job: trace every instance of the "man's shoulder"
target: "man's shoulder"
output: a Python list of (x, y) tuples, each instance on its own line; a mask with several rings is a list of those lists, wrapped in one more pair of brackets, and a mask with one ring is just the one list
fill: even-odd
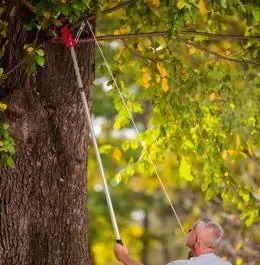
[(231, 262), (230, 262), (226, 260), (221, 259), (221, 260), (223, 263), (221, 264), (226, 265), (232, 265)]
[(166, 265), (186, 265), (188, 260), (176, 260), (172, 261)]
[(219, 264), (224, 265), (233, 265), (228, 261), (223, 259), (217, 256), (218, 260), (219, 260)]

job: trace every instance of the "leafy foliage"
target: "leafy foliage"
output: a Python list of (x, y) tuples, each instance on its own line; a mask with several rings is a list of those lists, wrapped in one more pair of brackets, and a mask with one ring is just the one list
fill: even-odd
[[(245, 219), (248, 226), (259, 220), (259, 210), (255, 205), (255, 199), (251, 188), (244, 184), (243, 177), (236, 178), (233, 165), (254, 157), (259, 146), (259, 97), (258, 93), (259, 79), (257, 68), (246, 65), (235, 64), (228, 60), (217, 59), (213, 56), (196, 48), (198, 44), (222, 55), (244, 59), (246, 53), (251, 59), (259, 58), (259, 45), (257, 41), (244, 40), (240, 42), (228, 38), (217, 41), (195, 33), (201, 31), (214, 32), (233, 36), (235, 28), (243, 35), (259, 34), (259, 30), (256, 15), (252, 10), (253, 3), (244, 5), (240, 2), (234, 1), (217, 3), (202, 1), (174, 1), (170, 3), (163, 1), (137, 2), (118, 14), (118, 24), (110, 31), (121, 35), (127, 28), (127, 32), (168, 31), (167, 37), (140, 39), (132, 41), (123, 41), (112, 64), (121, 90), (125, 96), (131, 113), (137, 113), (132, 106), (142, 106), (144, 101), (152, 101), (152, 110), (149, 129), (141, 134), (142, 140), (154, 161), (163, 161), (165, 152), (170, 151), (176, 154), (180, 162), (180, 176), (189, 182), (199, 178), (207, 200), (219, 195), (226, 201), (233, 202), (241, 211), (241, 218)], [(136, 173), (143, 174), (144, 170), (153, 174), (153, 170), (149, 170), (150, 164), (149, 160), (143, 151), (141, 160), (130, 160), (127, 169), (123, 172), (129, 177)], [(115, 92), (114, 97), (115, 106), (119, 113), (115, 122), (116, 129), (126, 126), (129, 116)], [(184, 31), (191, 35), (190, 41), (196, 46), (186, 45), (181, 36)], [(121, 82), (130, 72), (134, 77), (131, 81)], [(139, 79), (138, 86), (132, 89), (128, 85)], [(245, 24), (239, 23), (243, 17)], [(254, 49), (247, 48), (253, 44)], [(110, 15), (110, 19), (114, 21), (114, 17)]]

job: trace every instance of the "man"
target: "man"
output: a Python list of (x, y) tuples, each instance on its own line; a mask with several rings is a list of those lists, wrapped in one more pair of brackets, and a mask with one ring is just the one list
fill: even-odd
[[(205, 219), (200, 219), (194, 224), (187, 237), (186, 241), (186, 245), (190, 250), (191, 255), (189, 254), (190, 258), (186, 260), (179, 260), (173, 261), (166, 265), (227, 265), (231, 265), (231, 263), (223, 260), (216, 255), (215, 254), (215, 249), (219, 244), (223, 236), (223, 230), (220, 225), (207, 218), (203, 218)], [(140, 262), (135, 260), (128, 255), (128, 251), (126, 247), (116, 243), (115, 248), (115, 257), (125, 265), (142, 265)]]

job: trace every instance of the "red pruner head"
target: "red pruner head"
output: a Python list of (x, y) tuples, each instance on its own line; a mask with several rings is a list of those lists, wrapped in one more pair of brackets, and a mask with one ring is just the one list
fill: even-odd
[(66, 23), (63, 27), (62, 25), (61, 32), (61, 34), (63, 38), (65, 46), (68, 48), (75, 47), (77, 43), (76, 42), (73, 38), (72, 34), (69, 30), (69, 27)]

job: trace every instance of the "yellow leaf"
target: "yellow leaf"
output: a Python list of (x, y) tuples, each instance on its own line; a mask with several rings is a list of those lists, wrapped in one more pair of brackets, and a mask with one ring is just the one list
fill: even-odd
[(242, 265), (244, 262), (243, 258), (239, 257), (236, 259), (236, 265)]
[(196, 102), (200, 100), (201, 93), (200, 95), (200, 93), (196, 93), (194, 96), (194, 99)]
[(156, 8), (160, 6), (160, 0), (150, 0), (148, 3), (150, 7), (156, 7)]
[(227, 151), (225, 149), (222, 153), (222, 159), (225, 160), (227, 159)]
[(209, 97), (210, 101), (214, 101), (216, 97), (216, 95), (213, 91), (213, 93), (211, 93)]
[(162, 77), (167, 77), (167, 72), (162, 63), (157, 63), (157, 68), (159, 71), (161, 77), (164, 78)]
[(241, 240), (242, 241), (238, 241), (235, 246), (236, 251), (237, 250), (241, 249), (241, 248), (243, 245), (243, 241)]
[(231, 48), (232, 46), (230, 41), (224, 40), (221, 42), (223, 48), (227, 50)]
[(162, 78), (162, 80), (161, 84), (164, 91), (167, 92), (169, 89), (168, 79), (166, 78)]
[(3, 141), (0, 141), (0, 146), (3, 146)]
[(132, 103), (129, 99), (127, 102), (127, 107), (130, 108), (132, 107)]
[(33, 47), (28, 47), (27, 50), (27, 52), (31, 52), (35, 50), (34, 49)]
[(122, 45), (118, 50), (119, 51), (115, 54), (114, 59), (117, 60), (121, 57), (123, 50), (124, 52), (125, 46)]
[(226, 55), (230, 55), (232, 53), (228, 50), (226, 50), (225, 53)]
[(120, 33), (121, 32), (117, 29), (115, 30), (114, 31), (114, 35), (119, 35)]
[(237, 133), (236, 137), (235, 142), (236, 149), (238, 149), (240, 145), (240, 137)]
[(121, 56), (121, 52), (120, 51), (116, 53), (114, 57), (115, 60), (119, 60)]
[(140, 51), (144, 51), (144, 49), (143, 45), (139, 42), (137, 46), (137, 49)]
[(126, 26), (122, 27), (118, 29), (114, 30), (114, 34), (117, 35), (121, 35), (129, 33), (130, 29), (129, 27), (124, 27)]
[(145, 72), (147, 73), (143, 73), (145, 74), (143, 75), (141, 85), (145, 88), (149, 88), (150, 86), (150, 82), (152, 78), (151, 79), (151, 74), (149, 72)]
[(235, 108), (235, 104), (231, 103), (230, 102), (230, 106), (233, 111)]
[(7, 105), (3, 103), (0, 103), (0, 109), (5, 110), (7, 109)]
[(48, 20), (49, 20), (51, 16), (50, 12), (46, 12), (48, 11), (44, 12), (44, 18)]
[(121, 158), (122, 154), (119, 148), (115, 148), (113, 152), (113, 156), (115, 159), (115, 160), (119, 161)]
[(61, 2), (65, 4), (67, 1), (65, 0), (61, 0)]
[(158, 84), (161, 83), (161, 78), (157, 73), (156, 75), (156, 81)]
[(192, 181), (193, 179), (193, 177), (191, 173), (191, 165), (185, 157), (181, 159), (179, 170), (180, 177), (188, 181)]
[(249, 145), (248, 148), (248, 153), (251, 157), (253, 154), (253, 152), (251, 147)]
[(184, 7), (185, 3), (185, 1), (183, 0), (178, 0), (177, 5), (178, 9), (182, 9)]
[(191, 55), (199, 52), (196, 48), (192, 47), (190, 48), (189, 49), (189, 54)]
[(204, 0), (200, 0), (199, 3), (199, 10), (202, 15), (206, 14), (207, 12), (207, 10), (206, 5)]

